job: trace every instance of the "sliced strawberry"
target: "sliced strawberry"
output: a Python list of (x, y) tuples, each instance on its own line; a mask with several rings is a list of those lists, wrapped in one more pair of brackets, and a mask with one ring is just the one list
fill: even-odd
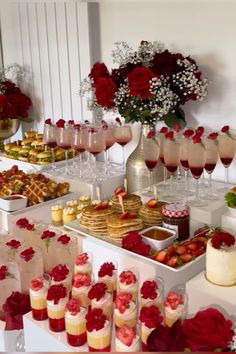
[(197, 239), (197, 241), (202, 242), (206, 244), (208, 240), (207, 237), (203, 236), (198, 236)]
[(122, 220), (130, 218), (129, 217), (129, 212), (127, 212), (123, 213), (122, 215), (120, 215), (119, 219)]
[(118, 194), (122, 197), (123, 200), (126, 196), (126, 192), (124, 191)]
[(192, 261), (193, 257), (191, 254), (185, 253), (187, 254), (183, 254), (178, 257), (185, 263), (189, 263), (188, 262)]
[(205, 250), (203, 249), (198, 249), (194, 251), (192, 251), (192, 255), (196, 257), (197, 257), (205, 253)]
[(17, 173), (18, 171), (19, 170), (17, 165), (13, 165), (11, 169), (14, 173)]
[(104, 201), (96, 205), (94, 209), (96, 210), (100, 210), (105, 209), (108, 207), (109, 203), (108, 201)]
[(194, 251), (198, 248), (197, 243), (193, 242), (191, 242), (188, 246), (187, 244), (187, 249), (192, 250), (190, 251)]
[(162, 250), (158, 252), (156, 256), (156, 260), (159, 262), (164, 263), (166, 262), (168, 257), (167, 256), (167, 252), (166, 250)]
[(122, 192), (125, 190), (120, 187), (119, 187), (115, 189), (114, 194), (117, 196)]
[(8, 182), (6, 178), (2, 177), (0, 177), (0, 183), (4, 183), (3, 184)]
[(147, 206), (151, 208), (155, 208), (157, 205), (157, 201), (154, 199), (152, 199), (148, 201)]
[(176, 249), (176, 252), (178, 255), (185, 254), (187, 251), (186, 247), (183, 245), (178, 245)]
[(157, 255), (157, 251), (153, 249), (152, 248), (149, 256), (149, 258), (150, 258), (155, 260)]
[(132, 219), (137, 218), (137, 214), (135, 213), (129, 213), (129, 218)]
[(179, 260), (177, 256), (172, 256), (167, 262), (166, 264), (171, 267), (174, 268), (175, 268), (179, 266), (181, 262), (179, 262)]
[(200, 235), (198, 234), (204, 235), (209, 231), (209, 227), (207, 226), (203, 226), (205, 227), (198, 228), (194, 233), (194, 235)]
[(167, 248), (167, 253), (168, 251), (169, 256), (171, 256), (175, 255), (176, 251), (174, 246), (172, 245)]

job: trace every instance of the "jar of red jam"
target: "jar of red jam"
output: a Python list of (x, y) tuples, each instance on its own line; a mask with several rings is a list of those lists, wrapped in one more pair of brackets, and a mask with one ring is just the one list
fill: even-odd
[(179, 203), (170, 203), (172, 204), (167, 204), (162, 207), (162, 212), (163, 226), (176, 232), (178, 241), (182, 241), (185, 240), (189, 238), (189, 208), (187, 205)]

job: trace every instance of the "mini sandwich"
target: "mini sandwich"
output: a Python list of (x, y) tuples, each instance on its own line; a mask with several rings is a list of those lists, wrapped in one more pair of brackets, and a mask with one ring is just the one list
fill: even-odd
[(14, 159), (18, 159), (18, 155), (20, 150), (22, 150), (22, 147), (17, 145), (13, 146), (12, 146), (10, 150), (8, 152), (8, 157)]
[(73, 149), (69, 149), (68, 152), (68, 157), (69, 159), (74, 157), (75, 152), (74, 151)]
[(43, 134), (41, 133), (37, 133), (36, 136), (37, 141), (38, 140), (42, 140), (43, 138)]
[(60, 147), (59, 147), (55, 149), (55, 161), (61, 161), (65, 159), (65, 155), (64, 150)]
[(44, 152), (40, 152), (37, 157), (38, 157), (38, 159), (37, 163), (41, 165), (44, 165), (52, 162), (52, 155), (50, 151), (42, 151)]
[(31, 146), (31, 143), (35, 140), (32, 138), (25, 138), (27, 139), (23, 139), (21, 142), (21, 144), (24, 148), (24, 146)]
[(25, 132), (24, 134), (26, 139), (29, 138), (35, 138), (37, 133), (36, 131), (28, 131), (30, 132)]
[(21, 149), (18, 153), (18, 160), (28, 162), (28, 159), (29, 149), (25, 148), (21, 148)]
[(31, 148), (32, 147), (38, 150), (39, 151), (43, 151), (44, 149), (44, 144), (42, 140), (33, 140), (31, 144)]
[(9, 143), (4, 145), (4, 150), (5, 156), (9, 156), (11, 153), (11, 149), (17, 146), (16, 143)]
[(38, 156), (40, 153), (41, 152), (35, 149), (32, 149), (29, 151), (28, 160), (31, 163), (37, 164), (38, 162)]

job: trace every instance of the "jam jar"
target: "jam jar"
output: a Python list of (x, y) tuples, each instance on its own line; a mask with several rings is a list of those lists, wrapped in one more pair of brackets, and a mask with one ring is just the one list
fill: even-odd
[(167, 204), (162, 207), (162, 211), (163, 227), (169, 228), (170, 229), (176, 232), (177, 238), (178, 241), (182, 241), (188, 239), (189, 237), (189, 208), (187, 205), (179, 203), (170, 203), (172, 204)]

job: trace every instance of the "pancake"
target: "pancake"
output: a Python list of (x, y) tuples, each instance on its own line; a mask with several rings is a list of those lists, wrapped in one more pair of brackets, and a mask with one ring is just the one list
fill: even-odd
[(107, 223), (107, 218), (113, 214), (114, 212), (110, 206), (105, 207), (107, 208), (97, 210), (95, 205), (90, 205), (85, 207), (84, 207), (81, 212), (80, 222), (80, 226), (88, 229), (94, 235), (101, 236), (105, 236), (108, 234)]
[(121, 214), (119, 215), (115, 215), (107, 217), (108, 238), (119, 243), (121, 243), (123, 236), (132, 231), (139, 231), (143, 229), (144, 227), (143, 223), (141, 219), (137, 217), (135, 218), (130, 218), (122, 219), (120, 218)]
[[(130, 194), (124, 198), (123, 199), (124, 210), (126, 211), (133, 212), (138, 212), (142, 204), (140, 196), (134, 194)], [(118, 213), (122, 213), (121, 204), (120, 206), (119, 200), (117, 196), (113, 196), (111, 200), (112, 204), (112, 208)]]
[(139, 216), (142, 220), (145, 226), (150, 227), (148, 226), (161, 225), (162, 223), (162, 216), (161, 209), (162, 211), (162, 206), (166, 204), (165, 202), (159, 201), (158, 201), (156, 207), (149, 207), (147, 203), (140, 208), (139, 212)]

